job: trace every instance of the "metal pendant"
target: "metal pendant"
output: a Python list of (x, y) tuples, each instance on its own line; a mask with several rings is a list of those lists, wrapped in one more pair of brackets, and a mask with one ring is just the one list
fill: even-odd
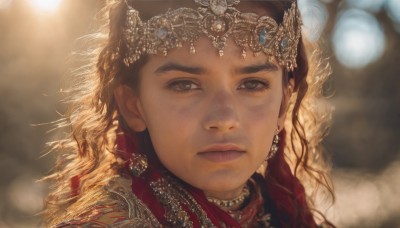
[(228, 5), (227, 0), (210, 0), (210, 7), (212, 11), (215, 15), (223, 15), (228, 8)]

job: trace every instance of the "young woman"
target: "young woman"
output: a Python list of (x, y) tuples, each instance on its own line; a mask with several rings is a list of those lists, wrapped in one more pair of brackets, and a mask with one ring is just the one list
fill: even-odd
[[(321, 94), (322, 84), (327, 76), (316, 62), (317, 56), (310, 57), (311, 49), (307, 49), (301, 33), (301, 18), (295, 1), (184, 0), (161, 1), (128, 0), (107, 2), (106, 10), (108, 19), (100, 42), (96, 61), (80, 74), (72, 94), (70, 115), (65, 124), (71, 127), (70, 135), (53, 146), (61, 152), (53, 175), (54, 189), (48, 197), (45, 220), (47, 226), (130, 227), (316, 227), (318, 211), (314, 209), (312, 194), (322, 186), (332, 193), (320, 144), (329, 122), (330, 112)], [(331, 224), (321, 216), (325, 225)]]

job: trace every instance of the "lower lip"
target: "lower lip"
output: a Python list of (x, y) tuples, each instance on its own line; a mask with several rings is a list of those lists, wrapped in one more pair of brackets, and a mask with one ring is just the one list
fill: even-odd
[(214, 151), (210, 152), (202, 152), (198, 155), (205, 159), (214, 162), (226, 162), (234, 160), (242, 156), (245, 152), (243, 151)]

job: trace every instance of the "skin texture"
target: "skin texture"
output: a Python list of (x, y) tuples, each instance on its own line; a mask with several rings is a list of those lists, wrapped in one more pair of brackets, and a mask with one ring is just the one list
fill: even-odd
[[(239, 195), (245, 183), (264, 161), (269, 152), (274, 135), (278, 127), (283, 125), (284, 115), (280, 115), (280, 109), (286, 106), (283, 102), (287, 92), (282, 81), (282, 68), (275, 63), (268, 63), (265, 55), (254, 56), (249, 52), (246, 59), (241, 59), (241, 50), (230, 39), (221, 58), (209, 39), (203, 38), (196, 43), (196, 54), (189, 54), (189, 46), (170, 51), (167, 56), (151, 56), (140, 72), (139, 92), (125, 85), (118, 86), (114, 93), (121, 113), (131, 129), (135, 131), (148, 130), (157, 155), (164, 166), (182, 180), (204, 191), (207, 195), (222, 199), (229, 199)], [(226, 151), (221, 153), (215, 151)], [(206, 151), (211, 153), (201, 153)]]

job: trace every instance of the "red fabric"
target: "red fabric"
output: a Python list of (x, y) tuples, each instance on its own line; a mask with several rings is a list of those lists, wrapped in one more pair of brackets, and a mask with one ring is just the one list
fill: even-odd
[(268, 162), (268, 168), (265, 174), (265, 183), (267, 192), (269, 196), (274, 203), (276, 208), (276, 219), (282, 227), (317, 227), (315, 221), (306, 201), (306, 197), (305, 190), (298, 178), (293, 175), (288, 164), (287, 163), (284, 158), (283, 148), (285, 147), (285, 131), (281, 131), (280, 136), (281, 140), (279, 144), (279, 150)]
[(78, 195), (79, 194), (80, 178), (78, 175), (71, 178), (71, 196), (74, 197)]
[(211, 203), (209, 203), (204, 194), (204, 192), (198, 189), (192, 187), (188, 187), (187, 189), (191, 194), (193, 197), (197, 202), (203, 209), (207, 214), (208, 218), (215, 224), (218, 224), (222, 222), (227, 226), (225, 227), (241, 227), (239, 223), (228, 214), (215, 205)]

